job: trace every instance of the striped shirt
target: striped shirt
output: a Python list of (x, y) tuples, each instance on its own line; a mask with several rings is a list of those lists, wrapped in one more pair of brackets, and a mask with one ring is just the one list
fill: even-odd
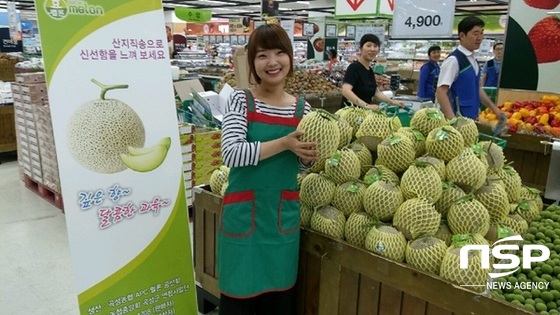
[[(261, 142), (247, 142), (247, 128), (248, 124), (247, 117), (246, 96), (244, 90), (236, 90), (230, 97), (222, 123), (222, 132), (221, 145), (223, 164), (229, 167), (240, 167), (254, 165), (258, 165), (261, 149)], [(296, 109), (297, 102), (287, 107), (279, 107), (265, 103), (255, 98), (255, 110), (260, 113), (278, 117), (293, 117)], [(310, 112), (311, 108), (310, 104), (306, 102), (304, 111), (304, 115)]]

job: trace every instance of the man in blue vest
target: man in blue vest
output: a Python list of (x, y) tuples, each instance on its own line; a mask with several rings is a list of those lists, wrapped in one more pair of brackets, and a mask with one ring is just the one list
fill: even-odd
[(498, 42), (494, 44), (493, 48), (494, 58), (487, 61), (484, 65), (482, 72), (481, 81), (481, 85), (485, 87), (497, 87), (498, 83), (499, 73), (501, 68), (501, 64), (503, 53), (503, 44)]
[(458, 32), (460, 44), (444, 61), (441, 66), (436, 96), (442, 111), (447, 119), (451, 119), (455, 117), (457, 110), (459, 110), (462, 116), (474, 119), (478, 118), (480, 103), (491, 109), (498, 117), (502, 116), (501, 112), (493, 102), (489, 98), (480, 84), (480, 68), (474, 56), (474, 51), (478, 49), (483, 39), (484, 29), (484, 22), (478, 17), (471, 16), (463, 18), (458, 26)]
[(428, 50), (429, 61), (424, 64), (420, 69), (420, 73), (418, 83), (417, 96), (423, 98), (428, 98), (432, 101), (436, 100), (435, 99), (435, 92), (438, 78), (440, 70), (440, 67), (438, 63), (440, 59), (440, 54), (441, 50), (440, 46), (434, 45), (436, 46), (431, 46)]

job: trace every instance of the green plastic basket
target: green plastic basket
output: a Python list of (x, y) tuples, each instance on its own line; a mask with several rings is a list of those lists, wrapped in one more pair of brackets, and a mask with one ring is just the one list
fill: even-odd
[(405, 127), (409, 127), (410, 125), (411, 117), (413, 114), (412, 110), (407, 110), (399, 108), (401, 107), (395, 106), (387, 106), (386, 108), (386, 112), (388, 116), (392, 117), (397, 116), (401, 122), (402, 126)]
[(505, 149), (506, 148), (507, 140), (497, 137), (482, 133), (479, 133), (479, 141), (491, 141), (499, 146), (503, 149)]

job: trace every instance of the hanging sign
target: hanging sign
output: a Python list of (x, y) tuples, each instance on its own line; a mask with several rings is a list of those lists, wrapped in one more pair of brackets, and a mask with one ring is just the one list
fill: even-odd
[(191, 22), (197, 22), (201, 23), (210, 21), (212, 17), (212, 10), (195, 9), (183, 7), (175, 7), (175, 15), (180, 19), (184, 21)]
[(335, 0), (335, 11), (334, 18), (357, 18), (380, 17), (392, 17), (393, 5), (394, 0)]
[(293, 20), (282, 20), (281, 19), (280, 24), (284, 30), (285, 30), (289, 37), (293, 48), (294, 46), (294, 29), (295, 21)]
[(43, 56), (69, 242), (74, 270), (80, 314), (197, 314), (195, 285), (178, 128), (168, 48), (161, 0), (89, 0), (80, 2), (61, 0), (35, 0), (41, 37)]
[(392, 27), (392, 38), (421, 38), (448, 37), (452, 35), (455, 6), (455, 0), (394, 0), (394, 11)]
[(338, 35), (337, 30), (337, 25), (335, 24), (326, 24), (326, 32), (325, 36), (328, 37), (335, 37)]
[(7, 7), (7, 11), (9, 24), (9, 28), (10, 38), (14, 41), (21, 41), (22, 39), (22, 31), (21, 24), (19, 20), (19, 15), (17, 12), (16, 7), (16, 3), (12, 1), (8, 1), (6, 5)]
[(371, 34), (376, 35), (379, 39), (381, 43), (383, 43), (385, 39), (385, 26), (377, 26), (361, 25), (357, 25), (356, 28), (355, 38), (357, 46), (359, 46), (359, 43), (363, 35), (367, 34)]

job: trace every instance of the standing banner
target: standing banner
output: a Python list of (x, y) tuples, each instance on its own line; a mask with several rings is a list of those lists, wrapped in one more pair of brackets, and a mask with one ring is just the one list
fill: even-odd
[(180, 147), (170, 63), (161, 0), (91, 0), (81, 1), (59, 0), (35, 0), (41, 36), (44, 62), (68, 233), (81, 314), (196, 314), (196, 294)]
[(421, 38), (448, 37), (452, 35), (455, 7), (455, 0), (394, 0), (395, 6), (392, 27), (392, 38)]
[(560, 19), (557, 13), (560, 9), (559, 2), (544, 3), (520, 1), (511, 1), (509, 11), (509, 17), (505, 39), (503, 61), (500, 75), (499, 88), (517, 89), (556, 93), (560, 93), (560, 85), (558, 81), (558, 74), (560, 70), (560, 48), (558, 39), (560, 38)]

